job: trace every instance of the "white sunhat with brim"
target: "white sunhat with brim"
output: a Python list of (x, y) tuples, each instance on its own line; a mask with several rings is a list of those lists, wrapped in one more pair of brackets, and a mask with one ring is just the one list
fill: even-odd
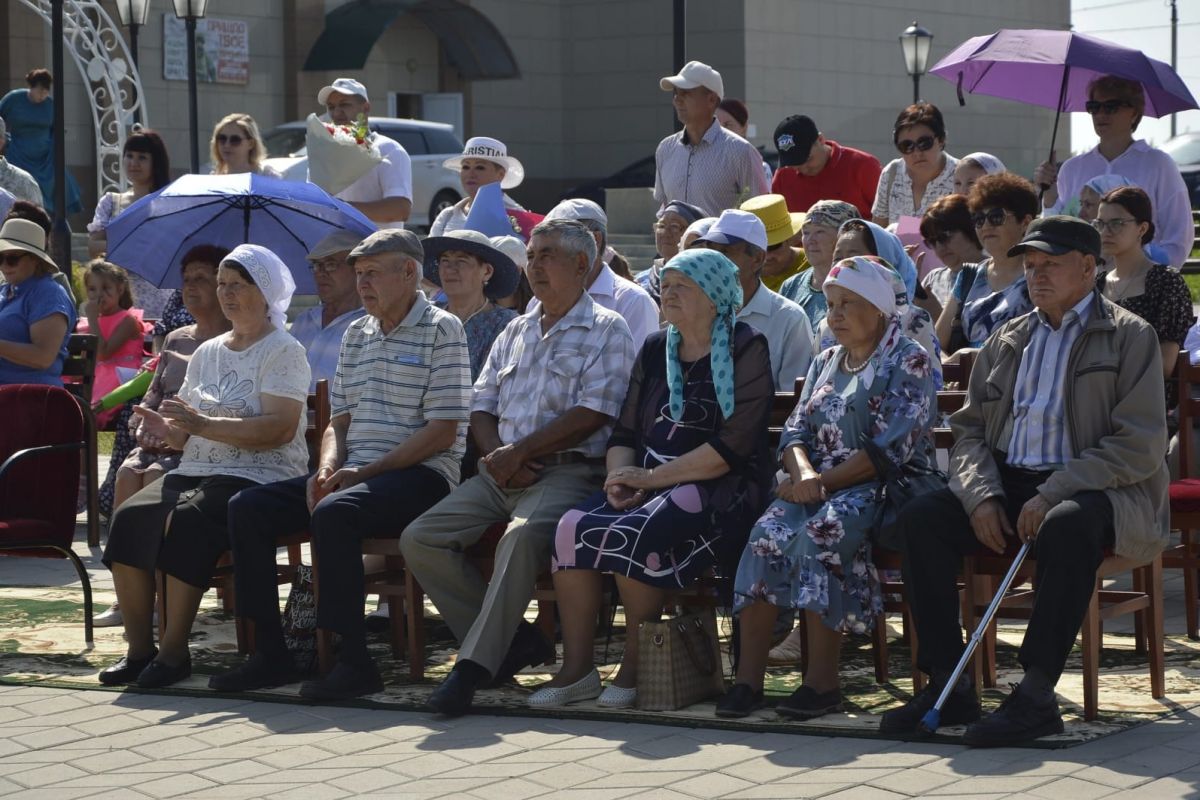
[(0, 254), (15, 251), (22, 251), (32, 254), (56, 269), (58, 268), (46, 249), (46, 235), (44, 229), (36, 223), (28, 220), (15, 218), (5, 221), (0, 230)]
[(524, 168), (519, 160), (508, 155), (506, 145), (498, 139), (479, 136), (468, 140), (462, 153), (445, 160), (442, 166), (456, 171), (460, 170), (464, 161), (469, 158), (484, 160), (500, 165), (505, 169), (505, 174), (501, 181), (501, 189), (512, 189), (521, 184), (525, 176)]
[(442, 254), (448, 251), (462, 251), (492, 265), (493, 269), (492, 277), (484, 287), (484, 296), (494, 300), (508, 296), (516, 290), (521, 274), (520, 269), (501, 247), (483, 233), (468, 229), (458, 229), (437, 237), (427, 237), (424, 241), (424, 278), (441, 287), (439, 260)]

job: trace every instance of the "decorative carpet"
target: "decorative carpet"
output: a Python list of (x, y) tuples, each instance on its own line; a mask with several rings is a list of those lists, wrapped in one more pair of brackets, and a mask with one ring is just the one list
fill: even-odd
[[(534, 667), (517, 676), (519, 685), (475, 695), (479, 713), (514, 716), (593, 719), (697, 727), (878, 738), (878, 714), (903, 702), (911, 694), (907, 649), (898, 637), (890, 647), (891, 682), (875, 683), (869, 641), (859, 638), (847, 640), (843, 653), (844, 711), (806, 722), (785, 721), (769, 707), (800, 685), (798, 668), (770, 668), (766, 684), (768, 707), (743, 720), (717, 719), (712, 700), (670, 713), (603, 709), (588, 701), (564, 709), (534, 710), (524, 703), (530, 689), (548, 678), (557, 667)], [(89, 689), (101, 688), (95, 674), (121, 657), (125, 649), (121, 628), (96, 628), (94, 649), (83, 648), (82, 590), (77, 587), (6, 587), (0, 588), (0, 682)], [(1031, 746), (1046, 748), (1069, 747), (1124, 730), (1200, 703), (1200, 643), (1172, 635), (1166, 641), (1166, 697), (1162, 702), (1151, 699), (1146, 659), (1134, 652), (1133, 637), (1110, 633), (1105, 640), (1100, 677), (1101, 717), (1090, 723), (1082, 719), (1082, 677), (1076, 651), (1057, 689), (1067, 725), (1064, 734), (1039, 740)], [(426, 678), (419, 684), (409, 680), (407, 661), (392, 659), (386, 633), (372, 638), (372, 650), (384, 676), (386, 690), (346, 705), (422, 712), (429, 691), (452, 667), (455, 650), (451, 637), (431, 606), (427, 606)], [(194, 676), (164, 692), (173, 694), (209, 695), (207, 677), (239, 663), (233, 624), (212, 593), (207, 594), (191, 638)], [(1000, 686), (1019, 675), (1016, 654), (1023, 628), (1001, 625), (998, 647)], [(614, 674), (624, 639), (623, 621), (619, 613), (607, 642), (602, 630), (596, 644), (596, 661), (604, 678)], [(248, 694), (252, 699), (276, 702), (301, 702), (294, 685)], [(961, 740), (962, 728), (941, 729), (934, 740), (953, 744)], [(985, 710), (996, 707), (1008, 689), (984, 691)], [(96, 591), (97, 613), (113, 599), (112, 593)], [(728, 653), (728, 619), (723, 619), (723, 649)]]

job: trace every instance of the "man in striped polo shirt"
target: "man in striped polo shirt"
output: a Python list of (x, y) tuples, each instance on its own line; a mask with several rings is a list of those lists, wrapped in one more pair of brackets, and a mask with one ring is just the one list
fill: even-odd
[(382, 691), (382, 679), (367, 651), (363, 603), (362, 537), (398, 536), (406, 525), (448, 494), (458, 483), (470, 402), (469, 358), (464, 329), (455, 316), (432, 305), (419, 289), (424, 258), (421, 243), (411, 231), (386, 228), (367, 237), (349, 255), (366, 315), (350, 324), (343, 340), (332, 391), (332, 419), (322, 442), (318, 469), (312, 476), (252, 488), (237, 494), (229, 504), (229, 526), (235, 565), (237, 614), (255, 622), (255, 653), (245, 665), (211, 679), (209, 687), (222, 691), (242, 691), (291, 683), (295, 670), (282, 635), (275, 575), (276, 535), (309, 529), (320, 565), (317, 625), (343, 635), (337, 665), (323, 680), (304, 682), (299, 694), (314, 700), (339, 700)]
[[(588, 229), (574, 220), (546, 220), (534, 228), (529, 245), (528, 278), (539, 305), (510, 322), (495, 341), (474, 387), (470, 429), (481, 454), (478, 473), (405, 529), (400, 546), (408, 566), (462, 645), (453, 671), (428, 699), (430, 709), (450, 716), (470, 709), (475, 689), (506, 682), (521, 668), (543, 662), (554, 652), (535, 627), (523, 621), (538, 576), (549, 569), (552, 540), (562, 514), (603, 485), (607, 440), (624, 400), (635, 356), (632, 337), (624, 318), (594, 301), (586, 290), (586, 280), (596, 259), (597, 243)], [(490, 583), (464, 554), (496, 522), (507, 526), (498, 544)]]
[(1064, 730), (1054, 690), (1079, 631), (1095, 587), (1097, 570), (1108, 550), (1144, 564), (1161, 552), (1169, 537), (1168, 480), (1165, 459), (1167, 436), (1162, 361), (1157, 334), (1146, 321), (1105, 298), (1096, 287), (1096, 264), (1102, 240), (1095, 228), (1074, 217), (1053, 216), (1035, 220), (1008, 256), (1022, 256), (1034, 311), (1007, 323), (992, 333), (977, 357), (966, 405), (951, 418), (956, 441), (951, 457), (951, 488), (917, 497), (901, 513), (905, 544), (906, 584), (917, 626), (919, 667), (932, 677), (925, 689), (904, 706), (882, 715), (881, 731), (912, 734), (947, 683), (963, 651), (956, 582), (962, 556), (984, 549), (1003, 554), (1021, 541), (1034, 543), (1036, 597), (1019, 655), (1025, 677), (997, 710), (980, 720), (980, 706), (968, 676), (959, 678), (940, 714), (942, 725), (968, 724), (963, 741), (970, 746), (1010, 746)]

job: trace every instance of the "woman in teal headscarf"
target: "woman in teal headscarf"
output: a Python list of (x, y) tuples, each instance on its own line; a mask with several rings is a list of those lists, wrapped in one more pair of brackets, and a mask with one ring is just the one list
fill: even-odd
[(562, 623), (564, 661), (556, 677), (528, 699), (532, 706), (555, 706), (599, 696), (601, 705), (620, 708), (634, 704), (637, 672), (636, 635), (628, 636), (620, 673), (604, 693), (593, 660), (594, 629), (601, 600), (602, 572), (615, 573), (626, 615), (626, 631), (634, 632), (641, 621), (658, 619), (668, 589), (684, 588), (714, 563), (731, 572), (751, 524), (766, 504), (773, 477), (767, 430), (774, 392), (767, 342), (761, 334), (735, 318), (743, 299), (736, 265), (715, 250), (686, 250), (665, 263), (661, 278), (662, 312), (669, 326), (647, 338), (632, 373), (629, 392), (608, 444), (606, 487), (563, 515), (554, 544), (553, 574)]

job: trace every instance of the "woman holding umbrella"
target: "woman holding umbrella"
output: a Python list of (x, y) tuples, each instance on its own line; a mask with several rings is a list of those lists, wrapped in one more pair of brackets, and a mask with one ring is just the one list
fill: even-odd
[(1146, 99), (1141, 82), (1108, 75), (1097, 78), (1089, 84), (1086, 111), (1091, 115), (1094, 130), (1100, 141), (1096, 147), (1059, 165), (1049, 161), (1040, 165), (1035, 172), (1035, 182), (1048, 187), (1043, 196), (1043, 205), (1047, 214), (1063, 213), (1067, 207), (1076, 204), (1086, 182), (1098, 175), (1117, 173), (1145, 190), (1152, 202), (1156, 234), (1153, 241), (1165, 249), (1171, 266), (1178, 268), (1188, 257), (1195, 239), (1188, 191), (1173, 158), (1141, 139), (1135, 139), (1134, 134), (1145, 112)]

